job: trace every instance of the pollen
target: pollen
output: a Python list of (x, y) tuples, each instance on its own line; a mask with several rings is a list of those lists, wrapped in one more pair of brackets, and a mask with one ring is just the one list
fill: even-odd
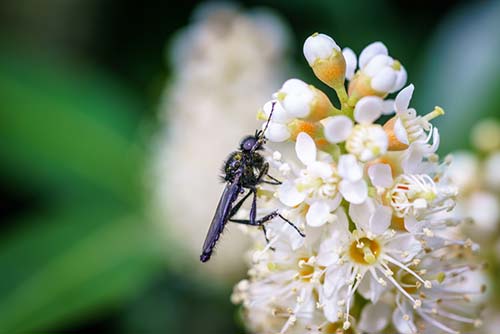
[(357, 263), (363, 265), (371, 265), (376, 262), (381, 251), (381, 247), (378, 241), (369, 239), (365, 237), (351, 243), (349, 250), (349, 255), (352, 260)]

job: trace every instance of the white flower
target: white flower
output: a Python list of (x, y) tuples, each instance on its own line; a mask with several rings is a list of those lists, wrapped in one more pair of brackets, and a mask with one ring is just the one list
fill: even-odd
[(498, 196), (493, 193), (486, 191), (477, 191), (470, 195), (470, 197), (465, 200), (465, 204), (468, 214), (481, 230), (493, 232), (497, 230), (500, 219), (500, 205)]
[(350, 154), (341, 155), (339, 159), (338, 170), (338, 174), (343, 178), (339, 185), (339, 190), (346, 201), (357, 204), (363, 203), (366, 199), (368, 195), (368, 188), (363, 176), (363, 166), (357, 161), (355, 156)]
[(281, 88), (274, 96), (282, 106), (288, 116), (293, 119), (294, 118), (305, 119), (315, 121), (322, 119), (333, 109), (331, 102), (325, 94), (313, 86), (306, 83), (298, 79), (290, 79), (285, 82)]
[(314, 97), (314, 93), (308, 84), (298, 79), (290, 79), (285, 82), (280, 90), (276, 95), (283, 107), (288, 113), (291, 116), (299, 118), (305, 118), (310, 114), (311, 110), (311, 105), (313, 101)]
[(382, 98), (375, 96), (367, 96), (360, 99), (357, 103), (354, 110), (354, 117), (357, 122), (363, 124), (370, 124), (377, 120), (382, 114), (384, 109), (384, 103)]
[[(268, 125), (265, 133), (265, 137), (269, 140), (273, 142), (283, 142), (289, 139), (291, 135), (288, 124), (293, 118), (291, 117), (277, 100), (271, 100), (265, 104), (263, 108), (263, 112), (265, 116), (265, 119), (269, 119), (271, 115), (271, 110), (273, 110), (273, 113)], [(266, 126), (266, 124), (263, 124), (263, 130)]]
[[(484, 163), (484, 182), (487, 188), (495, 191), (500, 192), (500, 151), (494, 153), (488, 157)], [(469, 176), (470, 178), (470, 173)]]
[[(324, 293), (323, 282), (327, 264), (335, 260), (331, 255), (331, 248), (324, 247), (326, 241), (337, 237), (337, 232), (331, 225), (323, 230), (324, 233), (314, 233), (314, 230), (307, 230), (308, 238), (299, 249), (295, 248), (285, 239), (274, 239), (273, 246), (275, 250), (271, 252), (257, 252), (260, 256), (254, 259), (254, 264), (250, 272), (251, 282), (244, 280), (238, 284), (233, 295), (233, 300), (249, 307), (253, 316), (249, 319), (252, 328), (261, 333), (319, 333), (321, 328), (330, 328), (334, 325), (324, 317), (323, 306), (327, 304)], [(272, 225), (268, 227), (271, 234), (279, 229), (281, 225)], [(347, 224), (347, 219), (344, 215), (342, 224)], [(334, 246), (334, 242), (327, 244)]]
[(305, 167), (301, 169), (293, 177), (295, 178), (284, 181), (278, 190), (278, 196), (281, 202), (290, 207), (294, 207), (303, 204), (305, 205), (305, 215), (307, 223), (312, 226), (320, 226), (331, 219), (331, 212), (335, 210), (338, 206), (341, 198), (338, 193), (338, 189), (339, 177), (336, 169), (332, 161), (317, 159), (320, 155), (311, 137), (305, 133), (302, 132), (298, 135), (295, 147), (297, 156)]
[[(336, 223), (335, 227), (338, 231), (336, 240), (326, 239), (322, 242), (328, 242), (336, 245), (332, 256), (340, 258), (327, 266), (324, 281), (324, 300), (335, 300), (339, 302), (324, 305), (325, 316), (331, 321), (335, 321), (340, 315), (344, 322), (344, 329), (348, 329), (350, 322), (350, 308), (354, 294), (358, 291), (364, 298), (377, 302), (383, 292), (390, 286), (402, 291), (405, 289), (394, 279), (393, 274), (389, 266), (402, 269), (427, 287), (431, 286), (430, 282), (424, 280), (404, 264), (412, 260), (421, 250), (420, 243), (409, 233), (398, 233), (388, 229), (391, 217), (391, 210), (372, 201), (368, 200), (360, 205), (350, 204), (349, 215), (357, 228), (350, 233), (346, 220), (339, 219)], [(408, 299), (418, 306), (421, 302), (415, 298), (408, 296)], [(341, 209), (338, 209), (340, 215)]]
[[(446, 213), (455, 206), (456, 189), (447, 170), (451, 159), (440, 160), (436, 153), (439, 143), (439, 133), (428, 121), (444, 112), (438, 107), (428, 115), (418, 116), (414, 109), (409, 108), (413, 84), (402, 90), (394, 101), (385, 99), (388, 93), (398, 91), (406, 80), (406, 72), (399, 63), (388, 56), (387, 48), (379, 41), (364, 49), (359, 58), (360, 71), (354, 73), (357, 59), (351, 49), (345, 48), (341, 54), (336, 43), (329, 36), (314, 34), (304, 43), (304, 53), (317, 77), (335, 90), (340, 103), (340, 109), (334, 108), (324, 93), (297, 79), (288, 80), (274, 97), (279, 101), (265, 135), (273, 141), (284, 141), (282, 154), (265, 151), (271, 174), (281, 180), (280, 184), (262, 183), (258, 185), (259, 200), (258, 217), (276, 210), (293, 224), (274, 219), (264, 225), (267, 243), (261, 233), (255, 232), (250, 280), (243, 280), (235, 291), (234, 300), (244, 305), (250, 329), (258, 333), (270, 334), (343, 333), (362, 333), (434, 334), (438, 332), (454, 334), (478, 324), (478, 319), (474, 316), (475, 305), (461, 305), (469, 296), (466, 291), (481, 291), (480, 283), (470, 278), (468, 288), (459, 289), (459, 285), (476, 265), (471, 254), (479, 248), (472, 241), (459, 239), (457, 229), (464, 220)], [(479, 218), (492, 220), (490, 207), (497, 204), (482, 197), (475, 202), (481, 202), (483, 215)], [(380, 116), (397, 112), (383, 127), (376, 123)], [(497, 162), (492, 158), (489, 178), (491, 189), (495, 184), (494, 172)], [(296, 157), (287, 157), (286, 144), (294, 141)], [(270, 118), (269, 102), (264, 108), (262, 120)], [(344, 85), (344, 74), (350, 80), (348, 93)], [(359, 296), (368, 301), (353, 307)], [(304, 238), (294, 229), (294, 225), (306, 234)], [(454, 303), (461, 304), (457, 310), (453, 308)]]
[(366, 162), (386, 153), (388, 146), (388, 138), (386, 133), (380, 125), (376, 124), (357, 124), (353, 129), (349, 137), (346, 142), (346, 148), (348, 152), (355, 155), (361, 161)]
[(342, 51), (344, 57), (346, 62), (346, 77), (349, 81), (353, 78), (355, 71), (357, 67), (357, 61), (356, 56), (352, 49), (348, 48), (344, 48)]
[(340, 52), (340, 47), (336, 43), (330, 36), (323, 34), (317, 34), (312, 35), (307, 38), (305, 42), (303, 47), (303, 51), (304, 55), (310, 66), (313, 66), (317, 60), (325, 60), (336, 54), (338, 52)]
[(471, 153), (463, 151), (464, 152), (455, 152), (453, 155), (451, 164), (447, 171), (447, 176), (450, 177), (454, 184), (457, 186), (461, 193), (470, 192), (478, 183), (480, 181), (478, 177), (479, 167), (479, 162), (477, 158)]
[(324, 34), (316, 33), (307, 38), (303, 46), (303, 52), (306, 59), (318, 78), (326, 84), (335, 89), (344, 89), (344, 83), (346, 72), (346, 61), (339, 47), (332, 38)]
[(443, 109), (436, 107), (434, 111), (424, 116), (418, 116), (414, 108), (409, 108), (409, 104), (413, 93), (414, 85), (410, 85), (398, 93), (394, 103), (394, 107), (396, 112), (396, 116), (386, 123), (385, 128), (393, 133), (397, 142), (391, 142), (394, 149), (405, 149), (410, 145), (414, 143), (421, 146), (425, 146), (433, 136), (434, 138), (434, 145), (428, 149), (424, 148), (419, 149), (432, 153), (436, 151), (439, 137), (436, 129), (432, 130), (432, 126), (429, 121), (436, 117), (444, 114)]
[(353, 127), (353, 123), (351, 119), (346, 116), (340, 115), (338, 116), (331, 116), (322, 120), (321, 123), (324, 129), (324, 134), (327, 141), (334, 144), (342, 142), (346, 140), (350, 135)]
[(389, 56), (387, 49), (383, 43), (379, 42), (374, 42), (366, 47), (361, 53), (359, 60), (360, 71), (371, 79), (371, 87), (378, 92), (387, 93), (392, 93), (401, 89), (406, 82), (407, 76), (405, 69), (400, 63)]

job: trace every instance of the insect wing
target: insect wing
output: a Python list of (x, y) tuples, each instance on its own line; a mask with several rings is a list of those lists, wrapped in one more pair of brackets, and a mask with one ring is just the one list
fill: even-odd
[(203, 262), (208, 261), (211, 255), (213, 249), (220, 236), (229, 217), (233, 202), (235, 201), (240, 191), (241, 187), (238, 182), (238, 178), (231, 183), (227, 183), (219, 201), (216, 211), (206, 236), (202, 251), (202, 254), (199, 259)]

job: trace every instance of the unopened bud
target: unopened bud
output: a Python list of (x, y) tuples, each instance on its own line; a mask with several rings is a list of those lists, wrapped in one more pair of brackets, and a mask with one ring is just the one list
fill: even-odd
[(319, 79), (332, 88), (337, 89), (343, 86), (345, 80), (346, 66), (346, 62), (341, 50), (332, 38), (324, 34), (316, 33), (306, 39), (303, 48), (304, 55), (315, 74)]

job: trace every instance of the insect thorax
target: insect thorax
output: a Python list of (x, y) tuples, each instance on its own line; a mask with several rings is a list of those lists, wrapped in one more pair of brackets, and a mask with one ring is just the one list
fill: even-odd
[(253, 152), (236, 151), (231, 153), (226, 162), (224, 166), (224, 179), (227, 181), (233, 181), (236, 175), (241, 174), (240, 182), (244, 187), (248, 186), (252, 186), (256, 184), (260, 172), (264, 165), (264, 159), (259, 153)]

